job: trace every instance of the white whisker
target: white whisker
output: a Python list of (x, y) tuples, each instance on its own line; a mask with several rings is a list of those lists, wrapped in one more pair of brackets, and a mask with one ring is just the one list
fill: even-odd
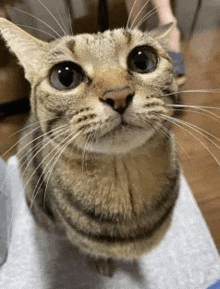
[(128, 29), (129, 23), (133, 12), (134, 8), (135, 7), (138, 0), (134, 0), (136, 1), (134, 2), (130, 11), (126, 25), (126, 31)]
[(60, 14), (58, 9), (57, 8), (56, 6), (56, 10), (60, 19), (62, 26), (64, 30), (65, 35), (68, 35), (68, 32), (66, 32), (65, 26), (62, 18)]
[(72, 34), (73, 35), (74, 35), (73, 30), (71, 17), (71, 13), (69, 9), (68, 10), (69, 18), (68, 16), (70, 25), (70, 30)]
[(45, 34), (46, 35), (47, 35), (53, 38), (54, 39), (56, 39), (56, 37), (48, 32), (46, 32), (43, 30), (36, 28), (21, 24), (16, 23), (17, 26), (23, 27), (37, 31)]
[[(23, 147), (22, 148), (18, 153), (19, 153), (26, 148), (26, 147), (34, 142), (39, 139), (43, 137), (43, 136), (47, 136), (48, 133), (47, 132), (42, 134), (36, 138), (32, 140), (27, 144)], [(57, 128), (50, 131), (51, 132), (55, 133), (59, 138), (60, 134), (60, 130), (61, 132), (65, 126), (66, 126), (68, 125), (64, 125), (62, 126)], [(43, 140), (37, 144), (33, 147), (31, 149), (32, 152), (35, 152), (36, 151), (36, 147), (37, 149), (41, 144)], [(19, 162), (20, 161), (24, 158), (25, 158), (28, 153), (26, 154), (21, 158), (19, 158)], [(24, 162), (21, 167), (22, 169), (22, 166), (26, 163)], [(56, 137), (55, 138), (56, 140)]]
[(149, 18), (157, 12), (157, 10), (158, 6), (154, 7), (149, 13), (146, 14), (148, 15), (146, 15), (137, 23), (136, 28), (138, 28)]
[[(216, 157), (205, 144), (192, 133), (183, 127), (181, 128), (183, 129), (188, 133), (193, 136), (196, 140), (200, 142), (205, 149), (206, 147), (206, 149), (215, 160), (220, 167), (220, 163), (219, 161)], [(180, 124), (177, 123), (177, 119), (175, 119), (166, 115), (161, 115), (159, 116), (169, 121), (174, 124), (180, 128), (181, 127)], [(214, 142), (213, 143), (218, 147)], [(195, 130), (194, 128), (193, 130)]]
[[(18, 198), (17, 203), (18, 204), (19, 204), (22, 197), (23, 192), (24, 193), (27, 186), (30, 181), (35, 173), (43, 162), (54, 150), (54, 148), (46, 157), (46, 158), (44, 158), (31, 175), (27, 182), (26, 183), (21, 193), (21, 196)], [(12, 215), (9, 227), (9, 231), (10, 233), (10, 229), (12, 225), (12, 221), (15, 215), (16, 212), (15, 209)], [(26, 169), (23, 173), (21, 177), (21, 179), (23, 178), (24, 174), (28, 167), (30, 163), (29, 161), (29, 163), (26, 168)], [(45, 144), (48, 145), (50, 141), (49, 141)], [(32, 161), (34, 157), (30, 160)], [(65, 137), (64, 141), (66, 139)], [(45, 146), (46, 145), (42, 146), (45, 147)], [(39, 152), (38, 150), (37, 154)]]
[[(209, 113), (209, 111), (207, 111), (203, 112), (191, 109), (185, 108), (184, 107), (184, 111), (189, 112), (195, 113), (208, 117), (208, 118), (218, 122), (220, 123), (219, 117), (216, 115), (216, 117), (214, 113), (215, 118), (210, 116)], [(171, 110), (175, 109), (174, 110), (178, 111), (181, 109), (179, 108), (174, 108)]]
[(220, 118), (220, 116), (219, 116), (216, 114), (208, 111), (207, 109), (213, 109), (220, 110), (220, 108), (218, 107), (216, 107), (212, 106), (214, 107), (199, 105), (193, 105), (175, 104), (169, 105), (169, 104), (166, 106), (170, 106), (182, 108), (192, 108), (204, 111), (210, 114), (215, 116), (216, 118)]
[(82, 155), (82, 173), (84, 170), (84, 162), (86, 165), (86, 153), (87, 145), (89, 145), (89, 140), (90, 140), (92, 136), (90, 135), (89, 135), (84, 146), (84, 149)]
[[(40, 124), (35, 128), (33, 129), (22, 137), (23, 138), (18, 138), (20, 139), (1, 156), (2, 157), (3, 157), (9, 152), (17, 145), (18, 145), (18, 143), (29, 135), (33, 133), (35, 131), (40, 128)], [(19, 153), (29, 145), (35, 140), (43, 136), (48, 134), (48, 132), (43, 133), (40, 137), (39, 137), (29, 142), (23, 147), (22, 148), (19, 152), (16, 153)], [(68, 125), (66, 124), (64, 125), (62, 125), (62, 126), (52, 130), (49, 132), (54, 132), (65, 127), (66, 126)], [(38, 122), (38, 121), (26, 127), (19, 131), (22, 131), (29, 127), (36, 125)], [(51, 118), (44, 121), (45, 122), (49, 120), (54, 118)]]
[[(165, 135), (169, 137), (170, 138), (169, 130), (161, 123), (156, 124), (159, 125), (161, 128), (161, 130), (164, 134)], [(191, 161), (191, 158), (180, 142), (180, 141), (176, 139), (177, 140), (175, 140), (178, 145), (184, 152)], [(185, 134), (185, 133), (183, 130), (184, 134)]]
[[(58, 145), (54, 147), (46, 157), (41, 160), (41, 161), (35, 169), (31, 175), (28, 180), (25, 184), (23, 191), (25, 191), (26, 188), (32, 178), (36, 172), (46, 159), (51, 156), (51, 155), (57, 148), (58, 147), (61, 145), (59, 143)], [(33, 157), (31, 159), (27, 167), (28, 167), (33, 160), (35, 156), (39, 153), (39, 150), (36, 155)], [(41, 149), (41, 150), (47, 146), (50, 142), (51, 140), (47, 142)], [(61, 143), (66, 141), (69, 137), (68, 135), (67, 137), (65, 137)], [(22, 179), (27, 169), (26, 167), (26, 170), (23, 172), (22, 177)], [(36, 186), (38, 185), (40, 179), (39, 179)], [(34, 191), (35, 191), (34, 189), (33, 193), (34, 195)], [(49, 162), (50, 164), (50, 161)], [(36, 187), (35, 188), (36, 190)]]
[[(70, 143), (81, 133), (81, 131), (76, 134), (72, 136), (73, 135), (68, 135), (67, 137), (63, 139), (59, 145), (61, 145), (61, 146), (57, 152), (55, 152), (55, 153), (47, 164), (42, 173), (33, 191), (33, 195), (34, 195), (33, 199), (30, 205), (30, 210), (34, 202), (35, 198), (38, 193), (43, 182), (43, 180), (41, 183), (38, 190), (36, 191), (38, 185), (42, 178), (44, 181), (49, 173), (49, 169), (45, 176), (45, 174), (46, 170), (55, 158), (58, 160), (54, 162), (54, 164), (51, 169), (51, 172), (50, 177), (52, 173), (55, 166), (61, 155)], [(56, 146), (41, 162), (38, 166), (37, 169), (38, 169), (51, 153), (56, 150), (58, 146)], [(48, 179), (46, 187), (48, 186), (49, 179)], [(64, 142), (64, 143), (62, 146), (61, 144)], [(34, 172), (35, 173), (36, 169)]]
[(141, 13), (146, 6), (149, 2), (149, 0), (143, 5), (143, 6), (137, 14), (132, 23), (130, 27), (132, 30), (133, 26)]
[[(22, 179), (27, 170), (29, 166), (33, 160), (37, 155), (37, 154), (45, 148), (48, 144), (53, 142), (53, 139), (49, 139), (49, 141), (45, 142), (47, 143), (43, 145), (40, 150), (37, 151), (33, 156), (27, 165), (25, 169), (22, 174)], [(58, 137), (66, 133), (66, 131), (63, 131), (62, 133), (57, 136)], [(51, 152), (47, 155), (48, 156), (49, 156)]]
[(64, 33), (65, 35), (65, 31), (62, 26), (61, 24), (60, 26), (60, 24), (57, 20), (56, 18), (47, 7), (47, 6), (42, 3), (41, 0), (38, 0), (38, 1), (47, 11), (55, 21)]
[[(51, 169), (50, 176), (49, 174), (49, 170), (45, 175), (46, 169), (46, 167), (42, 173), (43, 176), (45, 174), (44, 178), (48, 180), (47, 181), (45, 188), (44, 203), (45, 205), (46, 197), (46, 193), (50, 178), (54, 168), (61, 155), (67, 147), (78, 135), (84, 131), (85, 130), (83, 130), (79, 132), (75, 135), (71, 136), (71, 138), (68, 142), (68, 143), (63, 145), (61, 149), (62, 149), (61, 153), (58, 155), (60, 156), (58, 156), (56, 161), (54, 161), (54, 164)], [(55, 154), (53, 158), (57, 156)], [(40, 188), (42, 184), (41, 182), (40, 186)], [(58, 153), (60, 151), (59, 149)], [(37, 191), (36, 194), (38, 193)]]
[(216, 137), (216, 136), (212, 134), (207, 131), (204, 130), (197, 126), (182, 120), (178, 119), (175, 120), (178, 122), (180, 122), (186, 126), (190, 127), (192, 129), (202, 135), (215, 145), (216, 147), (220, 149), (220, 147), (214, 142), (209, 138), (206, 135), (206, 134), (215, 139), (218, 141), (220, 141), (220, 139)]
[(39, 18), (27, 12), (15, 7), (12, 8), (16, 10), (17, 10), (25, 14), (26, 14), (42, 23), (49, 28), (59, 37), (61, 37), (61, 35), (49, 25), (45, 22)]
[[(10, 137), (20, 133), (28, 128), (29, 128), (37, 124), (39, 124), (38, 128), (39, 127), (40, 127), (39, 121), (35, 121), (37, 122), (31, 123), (31, 124), (26, 126), (25, 124), (24, 127), (21, 129), (10, 135)], [(57, 118), (60, 118), (58, 117), (53, 117), (55, 118), (50, 118), (42, 120), (40, 121), (43, 122), (48, 122), (46, 121), (50, 120)]]
[(220, 90), (218, 89), (199, 89), (195, 90), (186, 90), (178, 91), (170, 93), (165, 94), (164, 96), (175, 95), (175, 94), (188, 93), (208, 93), (219, 94), (220, 92)]

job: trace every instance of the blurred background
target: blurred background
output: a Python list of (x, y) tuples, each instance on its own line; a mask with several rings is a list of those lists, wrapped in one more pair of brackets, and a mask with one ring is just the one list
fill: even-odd
[[(176, 0), (171, 2), (182, 36), (182, 52), (186, 68), (186, 83), (180, 89), (182, 102), (186, 106), (177, 117), (188, 123), (172, 127), (178, 139), (180, 155), (184, 172), (197, 202), (208, 225), (217, 247), (220, 253), (220, 0)], [(101, 30), (98, 21), (98, 0), (86, 1), (62, 0), (42, 0), (43, 5), (37, 0), (10, 1), (6, 0), (0, 2), (0, 17), (10, 18), (14, 23), (18, 24), (33, 35), (45, 40), (51, 40), (56, 34), (41, 21), (44, 21), (60, 34), (64, 34), (57, 21), (63, 26), (67, 33), (94, 32)], [(3, 42), (0, 38), (0, 105), (23, 98), (29, 98), (29, 85), (24, 79), (22, 69), (16, 63), (15, 57), (8, 53)], [(12, 155), (16, 153), (16, 143), (18, 139), (18, 132), (22, 127), (28, 115), (24, 113), (11, 116), (0, 116), (0, 154), (5, 161)], [(110, 28), (125, 26), (128, 16), (124, 0), (108, 0), (108, 18)], [(157, 25), (157, 16), (153, 14), (143, 26), (149, 29)], [(190, 39), (190, 32), (199, 1), (201, 5), (193, 34)], [(55, 16), (55, 20), (44, 6)], [(202, 128), (199, 132), (195, 126)], [(17, 107), (21, 112), (22, 108)], [(37, 20), (38, 16), (41, 20)]]

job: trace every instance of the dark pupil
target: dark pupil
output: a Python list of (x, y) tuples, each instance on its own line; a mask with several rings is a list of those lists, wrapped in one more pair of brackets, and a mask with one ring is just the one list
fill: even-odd
[(135, 67), (141, 70), (143, 70), (147, 69), (148, 63), (148, 56), (144, 53), (141, 51), (140, 51), (135, 55), (134, 59), (134, 63)]
[(73, 70), (71, 70), (67, 65), (66, 67), (58, 70), (58, 74), (60, 82), (66, 87), (69, 87), (73, 82), (74, 77), (74, 73)]

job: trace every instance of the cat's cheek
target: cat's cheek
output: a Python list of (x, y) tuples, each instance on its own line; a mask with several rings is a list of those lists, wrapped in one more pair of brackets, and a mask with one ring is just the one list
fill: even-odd
[(35, 103), (36, 103), (36, 109), (38, 112), (43, 110), (44, 112), (45, 110), (45, 114), (52, 113), (55, 115), (60, 114), (64, 114), (68, 117), (70, 118), (75, 112), (77, 110), (81, 107), (83, 106), (81, 105), (75, 104), (76, 101), (72, 101), (71, 98), (72, 97), (68, 97), (65, 95), (58, 96), (56, 95), (52, 95), (47, 98), (47, 96), (46, 94), (44, 99), (40, 99), (38, 98)]

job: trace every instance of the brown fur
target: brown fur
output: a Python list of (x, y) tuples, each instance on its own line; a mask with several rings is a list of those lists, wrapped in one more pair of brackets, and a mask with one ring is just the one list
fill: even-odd
[[(12, 51), (16, 54), (25, 70), (26, 78), (30, 81), (32, 89), (31, 101), (32, 113), (20, 143), (20, 165), (26, 190), (27, 201), (38, 223), (50, 231), (56, 231), (67, 236), (72, 243), (88, 254), (95, 257), (131, 260), (137, 259), (148, 252), (160, 242), (169, 227), (175, 202), (178, 192), (179, 167), (174, 137), (167, 124), (159, 115), (171, 115), (172, 111), (166, 108), (166, 104), (172, 103), (172, 98), (164, 94), (168, 92), (175, 92), (177, 88), (171, 61), (164, 48), (170, 29), (164, 31), (160, 29), (149, 33), (144, 33), (138, 30), (130, 30), (118, 29), (93, 35), (86, 34), (64, 37), (50, 43), (46, 43), (35, 39), (8, 21), (0, 19), (0, 30)], [(61, 91), (51, 86), (49, 78), (50, 72), (54, 65), (63, 61), (76, 62), (86, 73), (86, 78), (74, 89)], [(146, 44), (154, 49), (159, 57), (158, 67), (152, 73), (129, 73), (127, 65), (127, 58), (132, 49)], [(106, 94), (111, 95), (126, 89), (135, 93), (133, 99), (122, 115), (127, 126), (120, 125), (121, 116), (103, 101)], [(21, 164), (26, 161), (26, 170)], [(160, 130), (162, 124), (164, 131)]]

